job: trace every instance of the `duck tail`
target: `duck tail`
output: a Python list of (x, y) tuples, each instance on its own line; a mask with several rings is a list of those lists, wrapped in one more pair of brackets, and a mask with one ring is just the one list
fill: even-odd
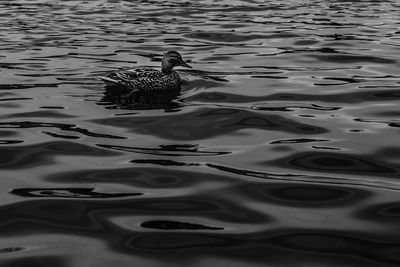
[(119, 84), (121, 83), (117, 80), (107, 77), (99, 76), (98, 78), (104, 82), (108, 85), (114, 85), (114, 86)]

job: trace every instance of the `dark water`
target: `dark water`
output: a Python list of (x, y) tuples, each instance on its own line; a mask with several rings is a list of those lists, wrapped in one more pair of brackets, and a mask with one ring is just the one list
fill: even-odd
[[(0, 4), (0, 166), (1, 170), (0, 253), (1, 266), (239, 266), (400, 266), (400, 142), (400, 5), (398, 1), (178, 1), (171, 2), (150, 0), (136, 1), (106, 0), (86, 1), (2, 0)], [(181, 94), (170, 103), (158, 106), (119, 106), (103, 100), (103, 86), (96, 77), (120, 67), (142, 65), (159, 67), (163, 52), (176, 49), (195, 69), (179, 71), (185, 82)]]

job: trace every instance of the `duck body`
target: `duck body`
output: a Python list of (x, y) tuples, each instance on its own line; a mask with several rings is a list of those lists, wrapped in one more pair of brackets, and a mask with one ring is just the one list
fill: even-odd
[(99, 77), (106, 85), (106, 95), (124, 98), (136, 96), (136, 98), (145, 95), (159, 95), (161, 96), (179, 93), (181, 88), (181, 82), (179, 74), (173, 69), (176, 66), (182, 66), (192, 68), (183, 61), (179, 53), (173, 51), (169, 51), (163, 57), (161, 71), (148, 67), (139, 67), (128, 69), (113, 71), (105, 77)]

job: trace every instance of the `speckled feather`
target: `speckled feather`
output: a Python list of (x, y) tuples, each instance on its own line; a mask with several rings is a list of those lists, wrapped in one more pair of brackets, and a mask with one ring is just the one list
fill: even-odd
[(112, 79), (118, 83), (106, 81), (109, 85), (118, 86), (128, 89), (132, 91), (155, 91), (176, 90), (180, 89), (180, 78), (177, 72), (173, 71), (169, 74), (165, 74), (157, 70), (147, 67), (140, 67), (132, 69), (111, 72), (107, 77)]

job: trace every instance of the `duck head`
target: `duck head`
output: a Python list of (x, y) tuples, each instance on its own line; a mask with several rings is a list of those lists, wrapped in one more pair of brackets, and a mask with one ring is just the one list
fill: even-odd
[(171, 73), (174, 67), (177, 66), (182, 66), (188, 68), (192, 68), (191, 66), (184, 62), (181, 56), (178, 52), (174, 51), (168, 51), (168, 52), (164, 54), (164, 56), (162, 60), (162, 72), (166, 74)]

